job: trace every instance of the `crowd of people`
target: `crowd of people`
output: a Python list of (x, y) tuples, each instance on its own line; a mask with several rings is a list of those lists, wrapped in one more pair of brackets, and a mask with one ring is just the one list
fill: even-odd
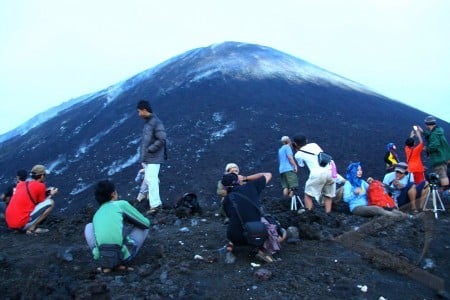
[[(336, 197), (336, 183), (344, 184), (340, 189), (343, 201), (348, 204), (351, 213), (365, 217), (377, 216), (408, 217), (407, 211), (415, 215), (422, 209), (429, 189), (422, 157), (424, 153), (429, 157), (431, 170), (439, 180), (440, 191), (449, 189), (448, 166), (450, 159), (450, 150), (442, 128), (438, 126), (434, 117), (428, 116), (425, 120), (426, 131), (416, 124), (405, 142), (405, 162), (400, 161), (395, 143), (387, 143), (384, 159), (386, 170), (383, 180), (384, 188), (382, 194), (392, 200), (393, 206), (374, 205), (370, 190), (374, 179), (369, 177), (366, 181), (363, 177), (363, 163), (351, 162), (346, 169), (345, 178), (337, 172), (334, 160), (316, 143), (308, 141), (305, 135), (299, 133), (291, 138), (283, 135), (278, 153), (279, 171), (283, 198), (298, 195), (299, 180), (298, 175), (300, 168), (308, 168), (308, 177), (304, 186), (304, 207), (299, 212), (314, 210), (315, 203), (323, 206), (326, 214), (332, 213), (333, 201)], [(150, 221), (147, 216), (155, 213), (163, 207), (159, 191), (159, 172), (161, 164), (167, 159), (166, 143), (167, 135), (163, 123), (154, 113), (148, 101), (142, 100), (137, 103), (137, 113), (144, 121), (139, 161), (140, 167), (135, 180), (141, 185), (135, 202), (148, 201), (149, 210), (144, 214), (128, 201), (119, 199), (115, 184), (108, 180), (99, 181), (94, 188), (94, 196), (99, 205), (91, 223), (85, 226), (85, 238), (95, 260), (99, 262), (100, 270), (106, 273), (115, 269), (130, 270), (129, 263), (137, 254), (149, 233)], [(273, 262), (272, 255), (280, 251), (282, 242), (286, 239), (286, 231), (273, 216), (264, 211), (261, 202), (261, 194), (273, 176), (268, 171), (245, 176), (241, 174), (237, 163), (227, 163), (222, 179), (216, 185), (227, 227), (227, 251), (231, 254), (236, 246), (252, 246), (257, 257), (266, 262)], [(45, 182), (49, 172), (43, 165), (35, 165), (29, 174), (26, 170), (18, 170), (15, 184), (2, 194), (0, 211), (4, 216), (8, 228), (28, 234), (40, 234), (49, 230), (39, 227), (55, 206), (53, 198), (58, 192), (57, 188), (47, 187)]]

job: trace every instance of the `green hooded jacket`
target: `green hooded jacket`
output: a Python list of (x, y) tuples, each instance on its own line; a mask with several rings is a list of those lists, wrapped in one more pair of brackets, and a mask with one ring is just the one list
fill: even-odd
[(450, 159), (450, 148), (447, 141), (445, 137), (444, 131), (440, 126), (436, 126), (430, 131), (424, 131), (424, 136), (427, 142), (426, 148), (432, 167), (442, 164), (447, 163)]

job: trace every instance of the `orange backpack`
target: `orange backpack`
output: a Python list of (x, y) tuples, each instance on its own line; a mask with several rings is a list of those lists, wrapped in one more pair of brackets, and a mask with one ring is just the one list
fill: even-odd
[(374, 205), (385, 208), (393, 208), (397, 205), (395, 205), (395, 201), (387, 194), (385, 190), (384, 185), (381, 181), (375, 180), (373, 180), (369, 185), (367, 192), (368, 201), (368, 205)]

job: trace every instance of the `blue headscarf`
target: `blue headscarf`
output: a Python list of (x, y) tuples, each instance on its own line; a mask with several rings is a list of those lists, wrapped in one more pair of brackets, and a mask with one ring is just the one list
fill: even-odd
[(362, 179), (359, 177), (357, 177), (357, 173), (358, 169), (361, 165), (360, 162), (353, 162), (355, 163), (350, 163), (348, 167), (347, 168), (346, 174), (346, 178), (350, 183), (353, 187), (361, 187), (361, 185)]

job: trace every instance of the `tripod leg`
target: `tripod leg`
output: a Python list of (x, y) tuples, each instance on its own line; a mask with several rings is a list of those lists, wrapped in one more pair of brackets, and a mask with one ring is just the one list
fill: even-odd
[(433, 210), (435, 217), (435, 219), (438, 219), (437, 209), (436, 202), (436, 195), (437, 191), (433, 190), (433, 196), (432, 200), (433, 204)]
[(433, 190), (431, 189), (429, 189), (427, 194), (426, 199), (423, 205), (422, 210), (430, 210), (427, 207), (430, 196)]
[(306, 207), (305, 206), (303, 202), (300, 197), (300, 196), (297, 195), (298, 202), (299, 202), (302, 208)]

